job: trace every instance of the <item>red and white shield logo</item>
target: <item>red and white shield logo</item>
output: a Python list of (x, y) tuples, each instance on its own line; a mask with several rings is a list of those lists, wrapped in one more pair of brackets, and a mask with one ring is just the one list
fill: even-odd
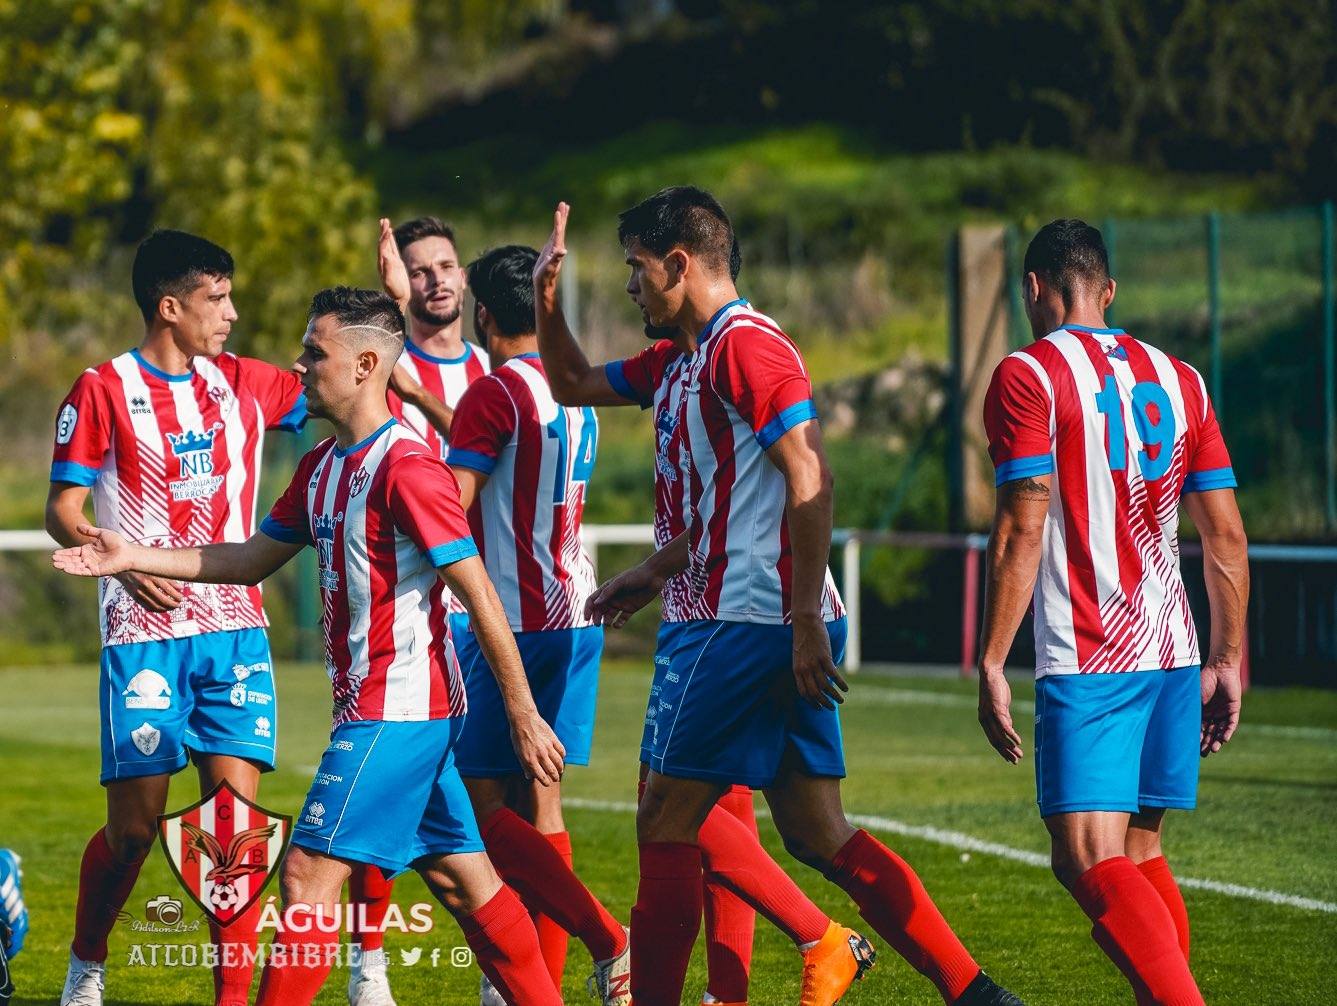
[(291, 815), (276, 815), (248, 801), (224, 781), (200, 801), (184, 810), (158, 817), (159, 836), (169, 864), (185, 890), (209, 918), (225, 927), (255, 904), (270, 878), (275, 874), (291, 830)]

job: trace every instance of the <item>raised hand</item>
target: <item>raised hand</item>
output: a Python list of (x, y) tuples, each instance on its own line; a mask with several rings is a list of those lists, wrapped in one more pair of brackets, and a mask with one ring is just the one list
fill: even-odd
[(534, 268), (533, 278), (536, 296), (543, 310), (553, 311), (556, 301), (558, 280), (563, 260), (567, 253), (565, 238), (566, 227), (570, 209), (567, 203), (560, 201), (554, 213), (552, 233), (540, 253)]
[(396, 301), (402, 311), (406, 311), (411, 295), (411, 288), (408, 273), (397, 246), (389, 218), (380, 218), (380, 236), (378, 246), (378, 267), (383, 287), (386, 293)]
[(1019, 763), (1023, 755), (1021, 738), (1014, 727), (1010, 712), (1011, 693), (1009, 684), (1001, 671), (989, 673), (980, 671), (978, 719), (989, 741), (1006, 761), (1013, 764)]
[(54, 551), (52, 561), (55, 567), (73, 575), (86, 576), (113, 576), (131, 570), (133, 566), (133, 547), (116, 532), (81, 523), (77, 528), (78, 533), (93, 540), (83, 545)]
[(793, 624), (793, 672), (799, 695), (810, 704), (818, 708), (833, 709), (845, 700), (841, 693), (849, 691), (849, 686), (834, 664), (829, 636), (821, 616), (795, 617)]
[(511, 728), (513, 746), (526, 776), (545, 786), (559, 782), (563, 773), (565, 749), (549, 725), (536, 710), (524, 716), (512, 719)]
[(1201, 672), (1201, 686), (1202, 710), (1200, 754), (1205, 757), (1220, 750), (1232, 737), (1238, 725), (1241, 707), (1242, 686), (1238, 662), (1217, 658), (1203, 665)]

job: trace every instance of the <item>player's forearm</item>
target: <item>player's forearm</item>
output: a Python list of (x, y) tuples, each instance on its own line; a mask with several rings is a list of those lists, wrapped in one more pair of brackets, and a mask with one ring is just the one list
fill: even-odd
[(227, 542), (188, 548), (157, 548), (134, 544), (129, 545), (131, 556), (131, 571), (173, 579), (196, 582), (255, 585), (273, 570), (258, 561), (248, 543)]
[(1224, 532), (1203, 536), (1205, 586), (1208, 595), (1211, 626), (1209, 660), (1223, 659), (1234, 663), (1242, 655), (1250, 580), (1247, 556), (1247, 542), (1242, 527)]
[(1028, 527), (1008, 524), (996, 527), (989, 540), (987, 559), (984, 625), (981, 642), (979, 665), (982, 673), (1002, 673), (1010, 649), (1030, 603), (1038, 573), (1042, 549), (1042, 527)]
[(82, 503), (78, 504), (64, 500), (48, 500), (45, 516), (45, 529), (61, 546), (72, 547), (84, 544), (91, 539), (77, 532), (78, 525), (88, 523), (84, 514)]
[(688, 533), (683, 532), (646, 559), (643, 564), (646, 570), (659, 579), (665, 581), (682, 572), (688, 567), (690, 554)]
[(786, 509), (792, 553), (793, 584), (791, 606), (794, 617), (821, 616), (823, 608), (822, 602), (833, 527), (833, 477), (823, 459), (818, 456), (813, 462), (787, 473), (787, 496)]
[(411, 403), (421, 411), (431, 426), (443, 437), (448, 438), (454, 412), (432, 393), (423, 388), (413, 396)]
[(600, 403), (582, 400), (581, 387), (593, 369), (570, 330), (560, 303), (555, 296), (549, 298), (536, 290), (536, 325), (540, 355), (546, 376), (555, 400), (565, 406), (580, 406)]

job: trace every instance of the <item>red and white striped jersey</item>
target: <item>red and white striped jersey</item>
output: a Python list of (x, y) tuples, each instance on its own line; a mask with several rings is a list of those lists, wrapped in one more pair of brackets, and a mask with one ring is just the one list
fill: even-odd
[[(455, 409), (467, 388), (490, 371), (489, 358), (478, 346), (466, 341), (463, 353), (453, 358), (431, 356), (406, 339), (405, 348), (396, 365), (404, 368), (428, 391), (450, 408)], [(444, 460), (449, 445), (416, 406), (406, 403), (391, 389), (387, 394), (387, 403), (393, 415), (404, 425), (416, 433)]]
[(997, 484), (1053, 473), (1034, 608), (1037, 675), (1170, 669), (1198, 664), (1199, 648), (1179, 565), (1177, 533), (1179, 503), (1182, 493), (1236, 487), (1231, 462), (1200, 373), (1190, 366), (1118, 330), (1068, 326), (1005, 358), (994, 372), (983, 410)]
[[(195, 356), (189, 374), (170, 375), (148, 364), (135, 349), (82, 373), (59, 409), (50, 481), (92, 486), (96, 524), (151, 546), (182, 547), (248, 539), (254, 529), (258, 474), (265, 429), (300, 429), (306, 418), (306, 400), (297, 375), (261, 361), (225, 353), (213, 360)], [(184, 601), (172, 612), (152, 613), (133, 601), (117, 579), (103, 577), (99, 583), (100, 621), (104, 646), (186, 637), (202, 633), (266, 626), (259, 587), (184, 583)]]
[(592, 563), (581, 545), (580, 528), (587, 489), (597, 455), (598, 423), (592, 408), (561, 408), (553, 399), (538, 353), (515, 357), (465, 392), (451, 428), (449, 465), (474, 469), (488, 475), (488, 480), (469, 512), (470, 525), (514, 632), (563, 629), (591, 624), (584, 614), (585, 602), (596, 586)]
[(310, 543), (317, 548), (327, 669), (334, 689), (334, 724), (358, 720), (415, 721), (462, 716), (466, 709), (465, 694), (447, 619), (445, 588), (436, 569), (477, 554), (459, 499), (458, 483), (445, 465), (418, 436), (392, 419), (368, 438), (344, 450), (329, 438), (303, 457), (289, 486), (261, 524), (261, 531), (278, 541)]
[[(659, 340), (630, 358), (605, 364), (605, 372), (611, 386), (622, 396), (652, 410), (656, 441), (654, 535), (656, 548), (662, 548), (686, 530), (685, 482), (680, 467), (679, 411), (689, 357), (684, 354), (669, 340)], [(682, 621), (691, 617), (690, 579), (685, 571), (667, 580), (662, 591), (662, 621)]]
[[(723, 306), (706, 326), (687, 365), (679, 408), (680, 466), (685, 479), (690, 549), (689, 572), (690, 618), (780, 624), (792, 621), (792, 550), (786, 510), (786, 480), (764, 452), (790, 430), (817, 418), (810, 380), (799, 351), (773, 320), (754, 311), (746, 301), (738, 300)], [(828, 568), (821, 601), (823, 618), (830, 622), (845, 613)]]

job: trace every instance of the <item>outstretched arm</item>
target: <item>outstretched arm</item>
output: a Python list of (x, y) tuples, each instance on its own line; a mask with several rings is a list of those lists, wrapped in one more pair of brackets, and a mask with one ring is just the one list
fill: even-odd
[(1030, 604), (1041, 558), (1044, 525), (1049, 504), (1051, 476), (1045, 475), (1009, 481), (997, 488), (994, 526), (988, 543), (984, 624), (979, 661), (979, 720), (990, 742), (1005, 760), (1016, 765), (1023, 756), (1022, 744), (1010, 716), (1010, 688), (1004, 674), (1004, 665), (1014, 639)]
[(565, 234), (570, 207), (565, 202), (559, 203), (554, 215), (553, 231), (538, 258), (533, 274), (538, 342), (545, 373), (556, 402), (566, 406), (623, 405), (640, 404), (614, 391), (602, 366), (591, 366), (569, 329), (558, 298), (558, 282), (563, 261), (566, 255)]
[(68, 573), (84, 576), (116, 576), (130, 572), (190, 581), (254, 585), (269, 576), (300, 551), (303, 544), (277, 541), (260, 531), (242, 543), (220, 543), (199, 547), (170, 549), (148, 547), (128, 542), (118, 533), (81, 523), (77, 528), (79, 534), (90, 540), (84, 545), (59, 550), (53, 553), (53, 566)]
[(437, 572), (469, 611), (471, 628), (482, 652), (497, 681), (511, 726), (513, 745), (526, 774), (546, 786), (560, 781), (565, 750), (549, 725), (540, 716), (530, 690), (521, 658), (501, 604), (480, 557), (475, 554), (439, 568)]
[(1183, 498), (1188, 514), (1199, 531), (1204, 553), (1204, 578), (1208, 596), (1211, 623), (1209, 655), (1202, 665), (1202, 700), (1203, 704), (1201, 753), (1204, 757), (1219, 750), (1231, 737), (1238, 725), (1241, 703), (1240, 663), (1242, 659), (1250, 579), (1247, 557), (1247, 541), (1233, 489), (1223, 489), (1186, 493)]

